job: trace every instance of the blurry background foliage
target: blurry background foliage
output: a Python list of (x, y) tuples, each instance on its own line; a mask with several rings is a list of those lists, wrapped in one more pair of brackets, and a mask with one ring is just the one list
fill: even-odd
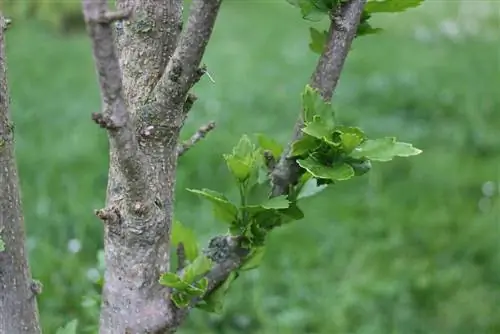
[[(424, 151), (420, 156), (376, 165), (368, 175), (332, 187), (305, 205), (306, 218), (272, 234), (261, 268), (240, 277), (231, 288), (223, 315), (210, 315), (195, 310), (181, 333), (227, 333), (300, 334), (304, 333), (407, 334), (500, 334), (500, 163), (500, 93), (499, 47), (500, 5), (494, 1), (449, 1), (427, 0), (422, 7), (402, 14), (374, 16), (373, 25), (386, 29), (383, 33), (358, 39), (354, 45), (333, 102), (343, 123), (359, 125), (372, 137), (396, 135), (400, 141), (410, 142)], [(102, 262), (97, 260), (102, 244), (102, 227), (91, 211), (104, 205), (108, 158), (106, 134), (90, 121), (90, 114), (101, 106), (88, 37), (76, 28), (81, 24), (80, 1), (2, 0), (2, 6), (14, 20), (8, 35), (9, 80), (16, 131), (16, 141), (28, 235), (28, 246), (34, 276), (45, 284), (39, 300), (44, 330), (47, 334), (76, 317), (79, 321), (79, 333), (95, 333)], [(204, 61), (216, 84), (205, 78), (194, 88), (199, 98), (182, 133), (186, 138), (199, 126), (214, 118), (219, 127), (180, 160), (177, 185), (176, 218), (196, 230), (203, 243), (214, 233), (225, 231), (223, 225), (212, 220), (211, 207), (184, 188), (211, 188), (236, 196), (222, 157), (244, 133), (262, 132), (286, 144), (299, 110), (300, 94), (315, 64), (317, 56), (308, 49), (310, 23), (303, 21), (297, 9), (283, 1), (248, 1), (225, 1)], [(313, 24), (324, 29), (326, 21)], [(62, 31), (76, 32), (63, 36)]]

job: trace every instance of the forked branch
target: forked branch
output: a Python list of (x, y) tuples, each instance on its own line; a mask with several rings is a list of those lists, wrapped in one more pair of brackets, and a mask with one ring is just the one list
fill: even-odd
[(131, 200), (136, 201), (141, 200), (147, 191), (144, 166), (138, 144), (122, 92), (122, 85), (121, 72), (115, 48), (112, 29), (111, 25), (113, 21), (127, 19), (131, 13), (126, 11), (108, 12), (107, 0), (82, 0), (83, 12), (88, 32), (92, 42), (93, 54), (98, 75), (103, 107), (103, 113), (95, 113), (91, 116), (95, 122), (108, 130), (111, 145), (115, 147), (120, 170), (125, 177)]
[[(367, 0), (352, 0), (343, 4), (336, 13), (333, 13), (327, 41), (324, 51), (320, 57), (310, 81), (312, 86), (319, 90), (324, 100), (330, 100), (341, 74), (345, 60), (357, 31), (363, 9)], [(295, 126), (293, 137), (272, 173), (273, 189), (272, 196), (287, 194), (290, 186), (296, 183), (298, 175), (298, 167), (294, 161), (287, 158), (293, 142), (300, 138), (303, 122), (301, 116)], [(209, 280), (208, 288), (206, 295), (210, 293), (228, 278), (229, 274), (241, 266), (248, 252), (234, 244), (224, 259), (220, 259), (206, 276)], [(176, 316), (182, 319), (188, 312), (181, 309)], [(222, 237), (217, 237), (211, 240), (214, 240)]]
[(190, 13), (184, 30), (181, 36), (177, 47), (155, 89), (155, 96), (158, 103), (164, 101), (164, 107), (169, 107), (168, 102), (173, 102), (176, 104), (184, 102), (184, 98), (193, 85), (198, 81), (205, 71), (199, 67), (207, 45), (213, 30), (219, 9), (221, 4), (221, 0), (193, 0), (190, 9)]

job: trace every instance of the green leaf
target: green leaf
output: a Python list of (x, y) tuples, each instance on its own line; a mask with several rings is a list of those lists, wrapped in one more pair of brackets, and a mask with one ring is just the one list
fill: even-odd
[(227, 279), (220, 286), (220, 287), (215, 290), (207, 296), (205, 297), (203, 302), (196, 305), (196, 307), (204, 310), (208, 312), (221, 313), (223, 309), (223, 300), (231, 284), (238, 276), (237, 272), (232, 271), (229, 275)]
[(315, 177), (320, 178), (334, 180), (345, 180), (349, 179), (354, 175), (354, 171), (352, 167), (345, 163), (340, 164), (332, 166), (325, 166), (318, 162), (310, 158), (303, 160), (297, 160), (297, 162), (301, 167), (305, 169)]
[(314, 196), (322, 191), (327, 188), (327, 185), (322, 185), (318, 186), (316, 180), (312, 178), (306, 181), (306, 182), (299, 193), (298, 197), (297, 195), (297, 200), (305, 198)]
[(247, 135), (243, 135), (240, 139), (238, 143), (233, 149), (233, 155), (237, 157), (244, 158), (251, 156), (254, 151), (255, 151), (255, 147), (252, 143), (250, 139)]
[(328, 35), (328, 33), (326, 30), (321, 32), (318, 30), (312, 27), (309, 28), (310, 34), (310, 40), (309, 46), (310, 48), (313, 52), (321, 55), (323, 53)]
[(317, 116), (314, 116), (313, 122), (307, 123), (307, 125), (301, 131), (309, 135), (318, 139), (322, 139), (330, 136), (331, 132), (326, 123), (322, 121), (320, 116), (316, 115)]
[(241, 271), (246, 271), (257, 268), (260, 264), (262, 260), (265, 253), (265, 247), (256, 247), (252, 252), (244, 261), (240, 268)]
[(348, 162), (354, 170), (356, 176), (361, 176), (365, 174), (371, 170), (372, 166), (370, 160), (366, 159), (367, 160), (357, 159), (356, 160)]
[(185, 255), (188, 261), (192, 261), (198, 256), (199, 252), (197, 240), (192, 230), (184, 226), (180, 221), (174, 220), (172, 228), (172, 233), (171, 238), (172, 242), (176, 247), (179, 243), (183, 243)]
[(317, 22), (327, 17), (328, 11), (327, 7), (317, 8), (320, 7), (316, 5), (310, 0), (300, 0), (299, 2), (299, 6), (301, 10), (302, 18), (309, 21)]
[(335, 115), (333, 111), (332, 106), (330, 102), (325, 102), (321, 96), (318, 90), (313, 88), (309, 85), (306, 85), (304, 92), (302, 94), (302, 99), (303, 117), (305, 124), (314, 121), (314, 116), (320, 116), (322, 120), (328, 128), (333, 128), (335, 123)]
[(5, 243), (2, 239), (0, 235), (0, 252), (6, 251), (5, 250)]
[(203, 291), (204, 294), (207, 290), (208, 286), (208, 279), (205, 277), (202, 278), (202, 279), (195, 283), (195, 286), (199, 289)]
[(407, 157), (420, 154), (422, 151), (412, 146), (411, 144), (402, 142), (396, 142), (396, 138), (391, 137), (365, 141), (349, 155), (354, 158), (365, 158), (377, 161), (391, 161), (395, 156), (403, 157)]
[(178, 276), (174, 273), (168, 272), (161, 275), (159, 281), (161, 285), (180, 290), (181, 291), (188, 289), (190, 285), (189, 284), (188, 282), (185, 282)]
[(376, 34), (383, 31), (383, 29), (381, 28), (373, 28), (369, 22), (363, 22), (358, 26), (356, 36), (357, 37), (369, 35)]
[(321, 142), (316, 138), (312, 136), (305, 134), (298, 140), (293, 142), (292, 147), (290, 154), (290, 157), (295, 157), (299, 156), (306, 155), (318, 148)]
[(212, 202), (213, 206), (214, 216), (222, 221), (230, 224), (237, 220), (238, 212), (237, 207), (233, 204), (222, 194), (212, 190), (206, 189), (199, 190), (195, 189), (186, 189), (189, 191), (204, 197)]
[(365, 6), (365, 10), (369, 13), (389, 13), (402, 12), (412, 8), (418, 7), (422, 4), (424, 0), (370, 0)]
[(283, 216), (282, 220), (282, 224), (283, 224), (296, 220), (300, 220), (304, 218), (304, 214), (300, 208), (295, 204), (297, 203), (291, 203), (289, 208), (280, 210), (279, 211)]
[(252, 143), (250, 139), (247, 135), (243, 135), (240, 139), (238, 143), (233, 149), (232, 154), (225, 154), (224, 157), (229, 170), (238, 180), (240, 182), (245, 182), (251, 175), (254, 170), (258, 165), (258, 151)]
[(75, 334), (77, 333), (78, 321), (79, 320), (75, 319), (66, 324), (65, 326), (58, 329), (56, 333), (57, 334)]
[(289, 207), (290, 203), (286, 196), (287, 195), (282, 195), (275, 197), (271, 198), (264, 203), (260, 205), (262, 208), (267, 209), (285, 209)]
[(353, 133), (342, 133), (340, 136), (342, 144), (343, 149), (346, 153), (350, 153), (351, 152), (358, 146), (362, 143), (363, 140), (364, 139), (357, 134)]
[(258, 134), (257, 137), (258, 143), (260, 147), (264, 150), (266, 150), (270, 151), (275, 158), (279, 158), (283, 151), (283, 146), (276, 141), (272, 138), (268, 137), (263, 134)]
[(190, 284), (194, 282), (196, 278), (205, 274), (210, 270), (212, 266), (212, 262), (209, 258), (204, 255), (199, 255), (194, 261), (184, 268), (184, 271), (182, 279), (186, 282)]
[(251, 160), (247, 159), (242, 159), (237, 157), (233, 155), (229, 155), (225, 154), (223, 156), (226, 161), (229, 171), (241, 182), (247, 180), (252, 170)]
[(188, 295), (184, 293), (180, 292), (176, 292), (172, 294), (171, 298), (174, 303), (177, 307), (182, 309), (183, 308), (187, 307), (189, 305), (190, 299)]

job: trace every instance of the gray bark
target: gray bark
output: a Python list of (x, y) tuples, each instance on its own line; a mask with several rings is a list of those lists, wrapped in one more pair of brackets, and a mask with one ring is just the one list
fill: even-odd
[(0, 253), (0, 333), (19, 334), (35, 334), (40, 333), (36, 298), (37, 286), (32, 280), (26, 254), (24, 221), (22, 212), (17, 167), (14, 156), (14, 143), (13, 124), (11, 120), (9, 109), (9, 99), (7, 86), (6, 63), (4, 43), (4, 33), (6, 29), (6, 21), (0, 12), (0, 236), (5, 243), (5, 250)]
[[(182, 21), (182, 0), (117, 0), (118, 12), (109, 12), (106, 0), (82, 0), (83, 11), (92, 47), (102, 100), (102, 112), (93, 114), (91, 118), (108, 132), (110, 151), (110, 161), (106, 203), (105, 208), (94, 212), (103, 222), (106, 269), (102, 298), (100, 325), (100, 334), (155, 334), (175, 332), (190, 310), (178, 310), (170, 300), (170, 290), (157, 284), (160, 274), (169, 271), (170, 232), (172, 220), (177, 159), (213, 128), (213, 123), (201, 128), (189, 142), (178, 144), (178, 137), (188, 112), (197, 98), (189, 92), (205, 72), (200, 63), (214, 26), (221, 0), (193, 0), (185, 27)], [(1, 189), (10, 189), (10, 195), (1, 195), (3, 233), (11, 259), (0, 253), (1, 269), (7, 268), (8, 275), (0, 277), (12, 287), (0, 313), (1, 321), (4, 308), (15, 315), (16, 323), (8, 322), (6, 333), (39, 333), (36, 303), (30, 288), (30, 277), (23, 246), (24, 240), (15, 165), (6, 103), (0, 116), (0, 135), (5, 138), (6, 148), (0, 147)], [(329, 100), (339, 78), (366, 0), (351, 0), (341, 6), (333, 19), (326, 48), (311, 79), (312, 86), (319, 89), (325, 100)], [(218, 236), (212, 239), (208, 248), (222, 255), (208, 275), (210, 292), (226, 279), (231, 271), (238, 269), (247, 254), (232, 237)], [(273, 172), (273, 195), (286, 194), (290, 186), (296, 182), (296, 164), (288, 159), (286, 150)], [(299, 118), (292, 141), (299, 137), (302, 122)], [(2, 102), (7, 100), (6, 87), (2, 86)], [(18, 305), (22, 305), (20, 313), (16, 310)]]

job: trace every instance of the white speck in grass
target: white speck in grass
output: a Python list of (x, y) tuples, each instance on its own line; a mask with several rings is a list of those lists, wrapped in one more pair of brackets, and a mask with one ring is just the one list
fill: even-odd
[(492, 202), (490, 198), (488, 197), (483, 197), (479, 200), (478, 205), (479, 210), (483, 213), (486, 213), (490, 211), (492, 206)]
[(427, 42), (431, 42), (433, 38), (433, 35), (431, 31), (427, 28), (423, 26), (417, 26), (414, 30), (414, 36), (417, 41), (425, 43)]
[(77, 239), (70, 239), (68, 243), (68, 248), (69, 252), (74, 253), (76, 253), (80, 251), (81, 249), (81, 242)]
[(455, 40), (459, 38), (461, 34), (461, 31), (456, 21), (450, 20), (445, 20), (440, 23), (439, 28), (442, 34), (447, 37), (451, 39)]
[(487, 197), (491, 197), (495, 194), (496, 188), (496, 184), (492, 181), (488, 181), (484, 183), (481, 188), (482, 190), (483, 195)]

